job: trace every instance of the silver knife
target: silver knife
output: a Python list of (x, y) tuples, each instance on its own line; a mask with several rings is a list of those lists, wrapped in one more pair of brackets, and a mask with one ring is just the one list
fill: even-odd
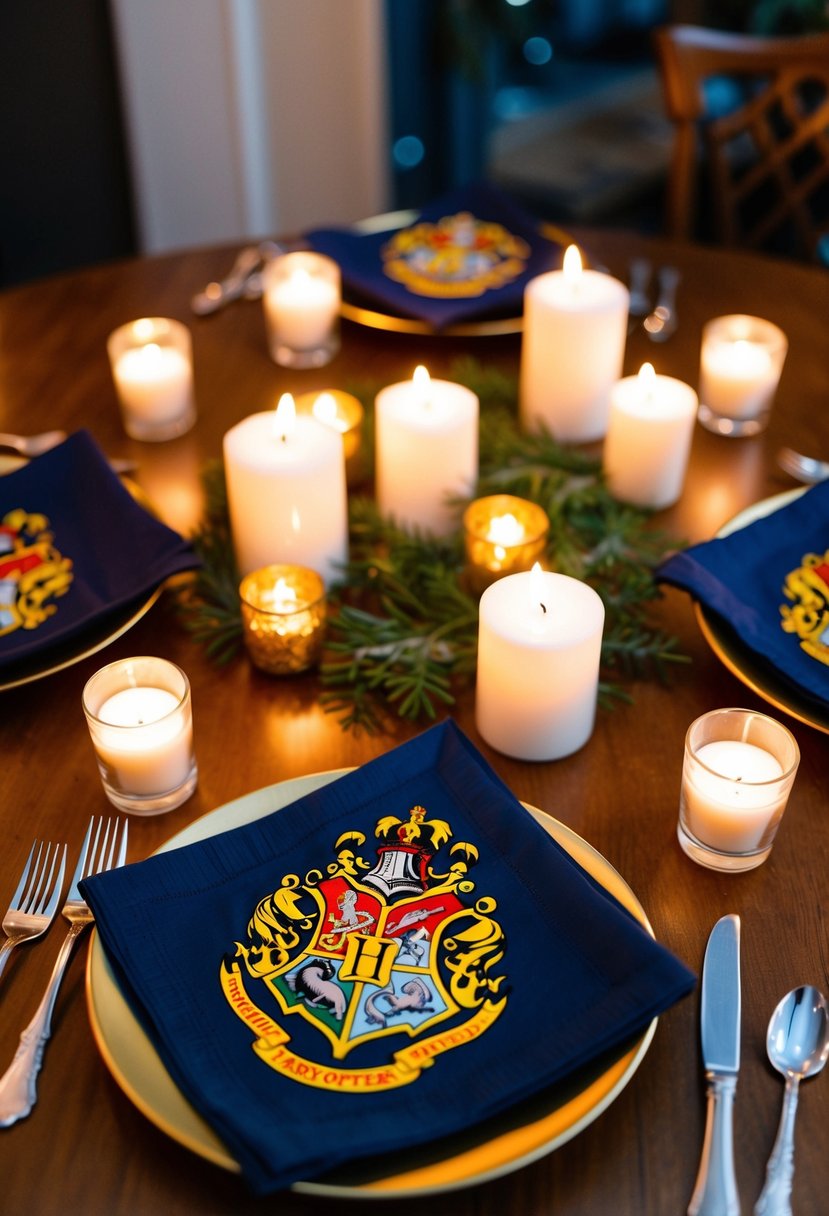
[(695, 1188), (687, 1211), (689, 1216), (740, 1216), (741, 1211), (734, 1167), (733, 1148), (733, 1107), (740, 1061), (740, 1031), (741, 1009), (740, 976), (740, 917), (732, 913), (720, 919), (711, 932), (704, 957), (701, 999), (701, 1031), (702, 1053), (707, 1079), (707, 1105), (705, 1135)]

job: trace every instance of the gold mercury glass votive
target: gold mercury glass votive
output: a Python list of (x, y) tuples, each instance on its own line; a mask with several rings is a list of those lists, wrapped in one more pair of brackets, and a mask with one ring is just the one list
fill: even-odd
[(476, 590), (483, 590), (493, 582), (507, 574), (530, 570), (543, 553), (549, 529), (549, 522), (546, 512), (537, 504), (511, 495), (499, 494), (475, 500), (465, 509), (463, 522), (469, 579)]
[(315, 571), (304, 567), (284, 564), (274, 564), (252, 572), (242, 580), (239, 591), (245, 644), (254, 666), (271, 674), (294, 674), (307, 670), (318, 661), (323, 645), (326, 614), (326, 604), (323, 580)]
[(357, 484), (365, 474), (361, 458), (361, 445), (364, 411), (360, 402), (354, 395), (339, 389), (327, 389), (307, 392), (295, 397), (297, 413), (311, 415), (324, 424), (341, 433), (343, 438), (347, 485)]

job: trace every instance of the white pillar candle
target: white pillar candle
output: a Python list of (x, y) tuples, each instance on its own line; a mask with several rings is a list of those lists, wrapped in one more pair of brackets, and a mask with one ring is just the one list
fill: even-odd
[(477, 396), (464, 386), (442, 380), (431, 380), (425, 368), (418, 367), (411, 381), (394, 384), (380, 391), (376, 399), (376, 497), (381, 513), (394, 517), (398, 523), (440, 535), (447, 535), (456, 524), (456, 514), (447, 501), (448, 497), (469, 494), (475, 486), (478, 470), (478, 428), (479, 404)]
[(656, 374), (652, 365), (645, 362), (637, 376), (625, 377), (613, 387), (610, 400), (610, 413), (603, 457), (604, 468), (610, 490), (620, 500), (651, 508), (664, 508), (677, 501), (682, 491), (698, 404), (696, 393), (686, 384), (674, 378)]
[(566, 251), (563, 270), (545, 273), (530, 281), (525, 290), (520, 376), (520, 409), (523, 426), (530, 431), (546, 428), (561, 442), (588, 442), (605, 436), (611, 387), (621, 376), (626, 337), (629, 294), (624, 284), (606, 274), (582, 269), (578, 251), (573, 245)]
[(595, 717), (604, 612), (602, 601), (593, 589), (576, 579), (535, 568), (531, 571), (507, 576), (492, 584), (482, 595), (480, 606), (476, 701), (476, 723), (481, 736), (495, 749), (518, 759), (544, 761), (565, 757), (584, 745), (592, 733)]
[(704, 744), (694, 753), (697, 764), (686, 766), (683, 783), (685, 825), (698, 841), (723, 853), (751, 853), (761, 848), (768, 834), (782, 814), (788, 797), (788, 787), (782, 789), (776, 782), (783, 774), (783, 767), (775, 756), (761, 747), (737, 740), (722, 740)]
[(188, 430), (195, 420), (191, 344), (189, 330), (179, 322), (166, 318), (142, 318), (114, 330), (108, 341), (110, 364), (126, 431), (134, 438), (151, 441), (169, 439)]
[(302, 565), (317, 571), (328, 584), (338, 576), (338, 565), (348, 558), (348, 528), (344, 453), (342, 435), (309, 416), (296, 416), (293, 399), (284, 393), (277, 411), (254, 414), (233, 427), (224, 437), (224, 454), (230, 522), (240, 574), (276, 563)]

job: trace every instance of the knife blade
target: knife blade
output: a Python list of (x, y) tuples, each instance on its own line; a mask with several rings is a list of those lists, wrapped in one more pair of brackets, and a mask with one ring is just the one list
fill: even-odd
[(717, 921), (710, 934), (704, 957), (700, 1017), (702, 1054), (707, 1080), (707, 1102), (704, 1140), (695, 1188), (687, 1212), (689, 1216), (740, 1216), (741, 1210), (733, 1159), (733, 1107), (740, 1062), (741, 991), (740, 984), (740, 917), (731, 913)]

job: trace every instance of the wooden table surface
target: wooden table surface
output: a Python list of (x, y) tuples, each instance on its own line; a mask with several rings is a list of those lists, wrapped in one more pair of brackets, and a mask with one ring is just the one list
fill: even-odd
[[(699, 973), (708, 932), (719, 917), (734, 911), (742, 917), (743, 966), (742, 1062), (735, 1114), (736, 1169), (745, 1212), (757, 1199), (775, 1132), (784, 1086), (765, 1060), (766, 1021), (782, 994), (803, 982), (829, 990), (829, 807), (826, 734), (788, 718), (803, 755), (789, 806), (769, 861), (754, 871), (735, 877), (698, 868), (678, 847), (676, 825), (684, 733), (696, 715), (724, 705), (770, 708), (723, 667), (704, 641), (687, 596), (668, 591), (658, 617), (693, 662), (674, 670), (669, 687), (644, 681), (633, 686), (634, 704), (599, 714), (593, 738), (579, 753), (556, 763), (525, 764), (494, 753), (475, 733), (471, 693), (457, 706), (456, 719), (518, 796), (552, 814), (591, 843), (626, 879), (643, 904), (659, 939)], [(191, 316), (191, 291), (227, 270), (233, 251), (212, 249), (105, 266), (21, 287), (0, 296), (0, 431), (89, 428), (106, 452), (138, 461), (137, 479), (168, 523), (187, 532), (201, 511), (200, 468), (221, 452), (221, 436), (236, 420), (275, 404), (281, 392), (345, 385), (356, 378), (386, 383), (408, 377), (418, 361), (440, 376), (461, 353), (517, 371), (519, 337), (458, 340), (386, 335), (344, 323), (342, 352), (320, 372), (289, 372), (274, 365), (267, 352), (260, 304), (245, 301), (205, 320)], [(66, 839), (75, 853), (90, 813), (108, 811), (80, 706), (83, 684), (102, 663), (133, 654), (158, 654), (176, 661), (191, 677), (200, 778), (195, 797), (166, 817), (130, 821), (130, 860), (144, 857), (192, 820), (241, 795), (284, 778), (367, 761), (417, 732), (403, 725), (393, 737), (352, 737), (319, 709), (314, 676), (278, 680), (257, 673), (244, 658), (219, 671), (181, 627), (165, 596), (134, 628), (104, 651), (49, 677), (1, 693), (0, 901), (5, 909), (33, 837)], [(233, 1176), (199, 1158), (160, 1131), (125, 1097), (101, 1060), (90, 1032), (84, 988), (85, 940), (63, 981), (33, 1114), (0, 1135), (1, 1208), (12, 1214), (82, 1213), (86, 1216), (322, 1212), (343, 1201), (291, 1193), (256, 1201)], [(734, 513), (793, 484), (775, 469), (774, 452), (783, 443), (829, 458), (829, 367), (826, 343), (827, 275), (794, 265), (619, 234), (582, 233), (590, 253), (624, 279), (630, 256), (640, 252), (682, 268), (679, 333), (663, 346), (652, 346), (639, 329), (627, 342), (626, 374), (650, 358), (658, 370), (696, 384), (702, 323), (714, 315), (747, 311), (776, 321), (789, 335), (790, 348), (770, 426), (761, 437), (729, 441), (696, 427), (685, 494), (658, 522), (679, 538), (706, 539)], [(615, 1102), (579, 1135), (535, 1163), (477, 1187), (420, 1199), (434, 1212), (486, 1216), (510, 1212), (588, 1216), (661, 1216), (685, 1211), (693, 1187), (704, 1129), (704, 1082), (699, 1050), (698, 991), (663, 1016), (642, 1066)], [(158, 446), (130, 441), (121, 428), (105, 350), (106, 337), (119, 323), (145, 315), (174, 316), (192, 325), (199, 419), (190, 435)], [(0, 987), (0, 1065), (6, 1067), (47, 979), (66, 927), (59, 919), (43, 940), (14, 952)], [(801, 1213), (825, 1212), (829, 1165), (829, 1078), (802, 1086), (793, 1205)], [(371, 1201), (375, 1213), (398, 1210), (400, 1200)]]

